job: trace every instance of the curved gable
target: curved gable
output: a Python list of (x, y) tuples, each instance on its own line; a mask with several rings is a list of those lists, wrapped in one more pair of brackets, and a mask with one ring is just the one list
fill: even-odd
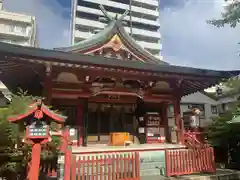
[(104, 30), (94, 35), (88, 39), (81, 41), (78, 43), (69, 47), (59, 48), (57, 50), (77, 53), (95, 55), (99, 55), (111, 58), (112, 57), (119, 59), (124, 60), (136, 61), (144, 63), (163, 64), (169, 64), (157, 58), (134, 41), (132, 37), (126, 32), (123, 26), (123, 19), (128, 12), (126, 11), (119, 19), (118, 17), (114, 18), (109, 16), (102, 6), (100, 7), (106, 17), (109, 21), (109, 23)]

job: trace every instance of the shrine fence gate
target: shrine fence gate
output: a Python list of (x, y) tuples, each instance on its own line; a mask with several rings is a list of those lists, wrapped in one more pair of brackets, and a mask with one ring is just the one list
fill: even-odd
[(140, 180), (139, 156), (139, 152), (131, 152), (123, 154), (104, 154), (98, 155), (100, 154), (76, 155), (70, 153), (72, 152), (67, 152), (65, 157), (64, 180), (86, 180), (84, 179), (93, 180)]

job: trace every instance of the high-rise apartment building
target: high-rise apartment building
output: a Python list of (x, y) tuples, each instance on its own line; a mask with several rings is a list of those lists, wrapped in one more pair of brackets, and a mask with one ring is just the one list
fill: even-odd
[(103, 29), (107, 25), (103, 18), (104, 16), (101, 11), (99, 7), (100, 4), (103, 5), (110, 15), (115, 16), (118, 14), (123, 14), (127, 8), (130, 12), (125, 18), (125, 28), (127, 32), (131, 34), (134, 40), (140, 45), (158, 58), (162, 60), (161, 52), (162, 46), (160, 42), (161, 36), (159, 29), (160, 29), (159, 12), (159, 0), (72, 0), (72, 19), (71, 28), (72, 32), (71, 39), (71, 43), (74, 44), (78, 42), (86, 39), (90, 37), (97, 32)]
[(36, 25), (36, 21), (34, 16), (32, 16), (16, 13), (10, 12), (6, 10), (4, 10), (3, 5), (3, 0), (0, 0), (0, 42), (10, 43), (19, 45), (37, 47), (38, 45), (37, 34)]

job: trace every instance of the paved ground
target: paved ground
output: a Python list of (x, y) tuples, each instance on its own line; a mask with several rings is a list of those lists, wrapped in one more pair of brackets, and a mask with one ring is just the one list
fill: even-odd
[(216, 173), (217, 174), (199, 174), (189, 175), (174, 177), (168, 178), (161, 176), (145, 176), (141, 177), (141, 180), (240, 180), (240, 171), (229, 170), (225, 169), (218, 169)]

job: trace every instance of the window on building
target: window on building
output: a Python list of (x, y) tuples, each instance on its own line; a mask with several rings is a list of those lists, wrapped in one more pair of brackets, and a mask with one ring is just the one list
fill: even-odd
[(15, 27), (15, 32), (20, 33), (26, 33), (26, 27), (16, 26)]
[(224, 102), (221, 106), (222, 106), (222, 110), (223, 112), (227, 110), (227, 106)]
[(26, 32), (26, 27), (22, 27), (21, 32), (25, 34)]
[(14, 32), (14, 27), (15, 26), (11, 25), (9, 27), (9, 32)]
[(218, 113), (218, 109), (217, 106), (213, 105), (212, 104), (211, 109), (212, 114), (217, 114)]

